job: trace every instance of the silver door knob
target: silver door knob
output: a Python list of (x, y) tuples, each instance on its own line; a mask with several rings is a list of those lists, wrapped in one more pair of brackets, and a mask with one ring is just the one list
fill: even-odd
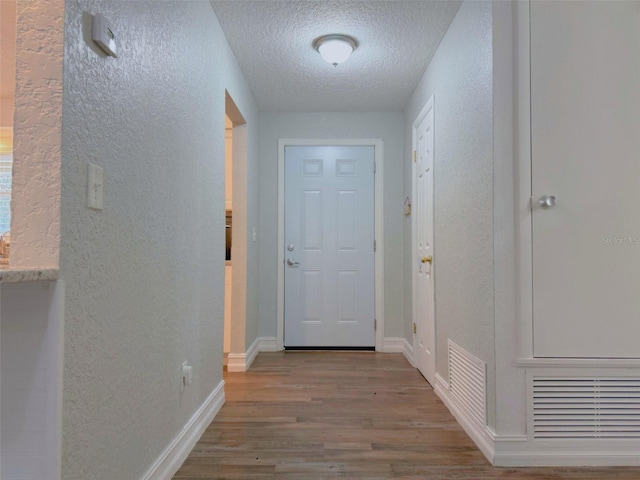
[(299, 265), (299, 262), (296, 261), (291, 258), (288, 258), (286, 261), (287, 265), (291, 266), (295, 266)]
[(539, 202), (540, 206), (544, 209), (548, 209), (554, 207), (556, 204), (556, 197), (551, 195), (547, 195), (540, 197)]

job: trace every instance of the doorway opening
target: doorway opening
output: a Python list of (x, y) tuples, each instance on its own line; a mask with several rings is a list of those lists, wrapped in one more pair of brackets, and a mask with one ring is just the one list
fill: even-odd
[(225, 91), (225, 242), (225, 282), (223, 364), (229, 372), (245, 370), (237, 360), (243, 358), (245, 350), (246, 308), (247, 222), (246, 198), (247, 194), (246, 183), (246, 121), (229, 93)]
[(224, 306), (224, 357), (223, 364), (227, 366), (231, 345), (231, 310), (232, 288), (232, 256), (231, 258), (232, 246), (233, 206), (232, 201), (233, 155), (232, 143), (233, 135), (233, 123), (225, 113), (225, 283)]

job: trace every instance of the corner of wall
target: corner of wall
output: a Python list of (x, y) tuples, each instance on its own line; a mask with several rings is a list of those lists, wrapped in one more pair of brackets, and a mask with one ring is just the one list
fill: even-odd
[(59, 264), (60, 232), (61, 154), (62, 144), (62, 109), (64, 34), (64, 14), (65, 2), (61, 0), (52, 0), (45, 2), (30, 2), (28, 7), (19, 3), (17, 11), (16, 40), (16, 76), (12, 194), (11, 256), (9, 265), (20, 268), (57, 268)]
[(525, 387), (525, 370), (516, 366), (518, 341), (517, 272), (517, 254), (516, 247), (517, 225), (518, 148), (517, 141), (518, 126), (516, 81), (517, 75), (516, 51), (518, 43), (516, 36), (516, 2), (495, 2), (492, 6), (493, 96), (493, 147), (494, 151), (493, 194), (494, 277), (495, 343), (495, 378), (496, 400), (494, 405), (495, 427), (497, 434), (526, 434)]

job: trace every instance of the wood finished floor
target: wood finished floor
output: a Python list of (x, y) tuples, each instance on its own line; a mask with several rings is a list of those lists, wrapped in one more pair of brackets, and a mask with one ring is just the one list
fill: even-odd
[(259, 354), (248, 373), (225, 373), (226, 403), (175, 476), (173, 480), (290, 479), (426, 479), (430, 480), (479, 479), (565, 479), (640, 480), (640, 468), (493, 468), (451, 415), (429, 385), (401, 354), (381, 354), (365, 352), (281, 352)]

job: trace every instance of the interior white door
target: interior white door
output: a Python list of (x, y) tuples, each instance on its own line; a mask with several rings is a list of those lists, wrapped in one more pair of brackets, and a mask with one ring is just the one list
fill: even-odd
[(603, 2), (531, 2), (531, 104), (534, 357), (640, 357), (640, 157), (640, 2)]
[(286, 348), (305, 347), (375, 347), (374, 310), (374, 146), (285, 146), (285, 276), (284, 343)]
[(434, 114), (432, 97), (427, 104), (414, 129), (414, 142), (415, 160), (413, 170), (413, 199), (414, 199), (412, 220), (413, 242), (413, 309), (414, 331), (414, 356), (417, 368), (431, 384), (435, 386), (435, 337), (434, 256), (433, 242), (434, 236), (434, 207), (433, 184), (434, 149)]

